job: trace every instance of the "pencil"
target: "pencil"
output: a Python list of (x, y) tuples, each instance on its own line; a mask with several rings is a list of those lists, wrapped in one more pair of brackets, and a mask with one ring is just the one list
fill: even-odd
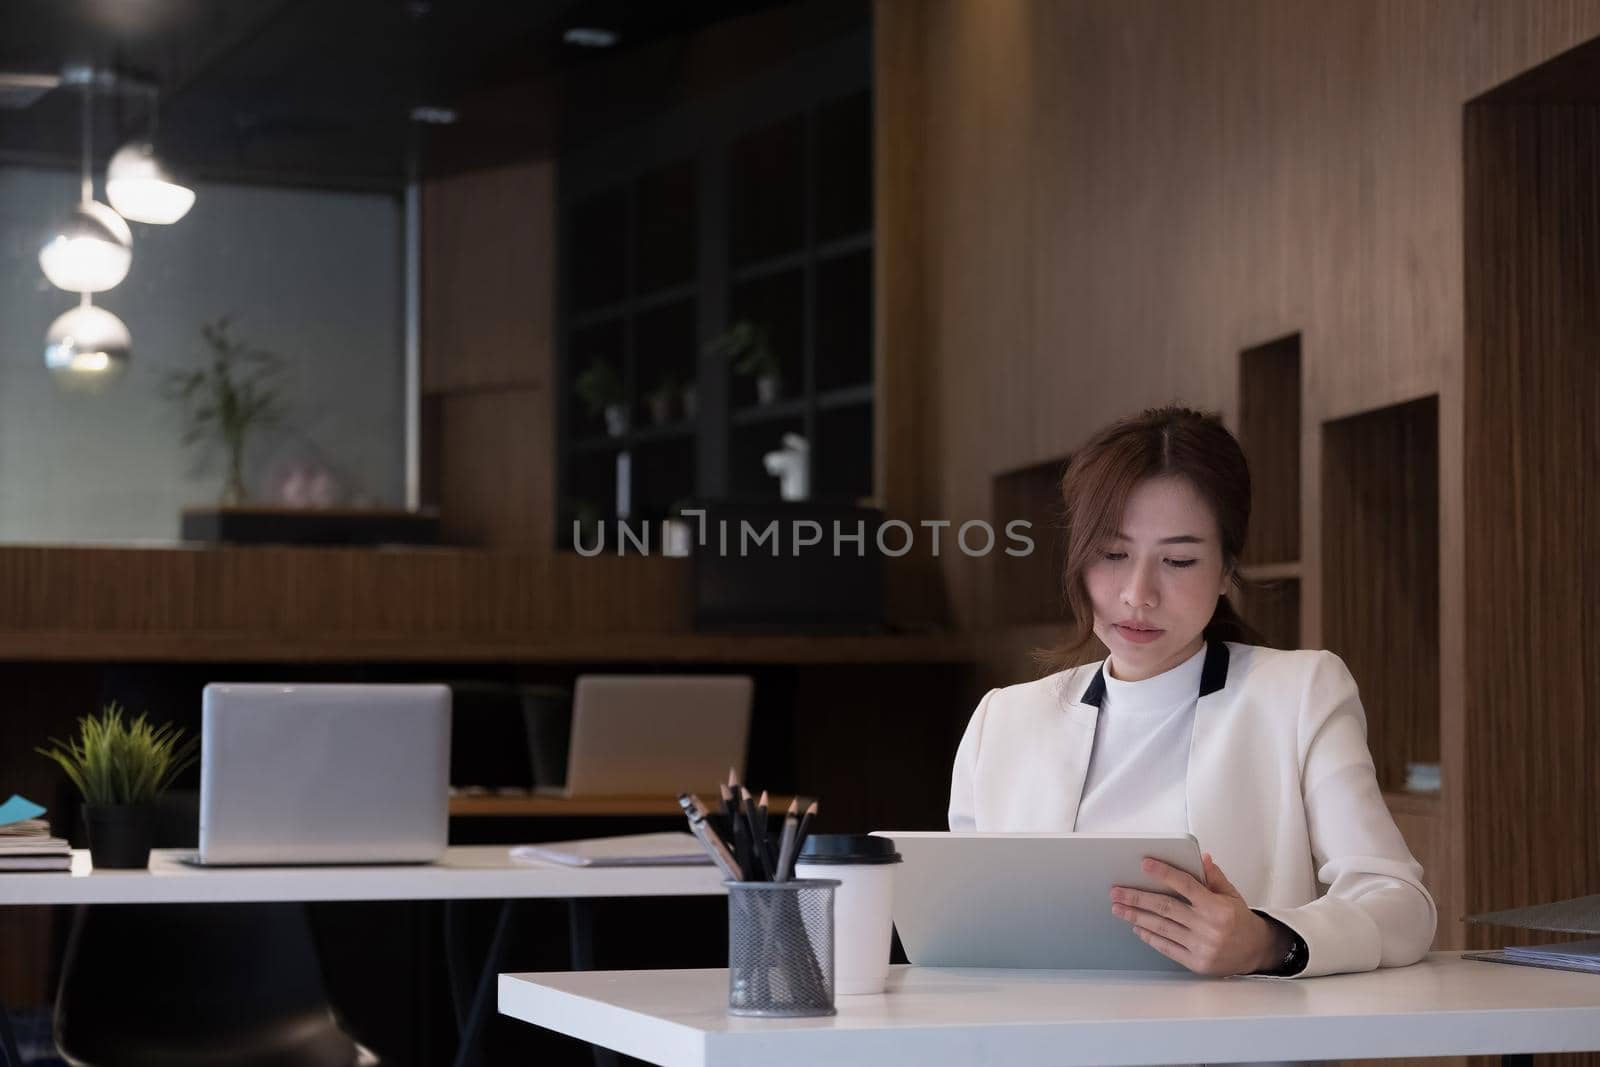
[(758, 801), (757, 807), (760, 832), (756, 845), (761, 849), (770, 878), (775, 874), (777, 865), (776, 860), (776, 855), (771, 845), (768, 833), (769, 822), (768, 817), (769, 799), (767, 790), (763, 790)]
[(796, 856), (798, 856), (802, 850), (812, 822), (818, 811), (818, 801), (812, 800), (805, 808), (797, 833)]
[(792, 878), (798, 827), (797, 810), (797, 802), (792, 800), (783, 822), (775, 877), (775, 881), (786, 882)]
[[(724, 807), (732, 833), (734, 853), (736, 861), (741, 871), (741, 880), (753, 880), (753, 875), (747, 829), (743, 820), (740, 816), (740, 804), (738, 796), (729, 785), (725, 784), (719, 787), (724, 799)], [(730, 779), (734, 777), (730, 770)]]
[(753, 864), (751, 870), (752, 880), (757, 880), (755, 876), (758, 866), (764, 880), (770, 881), (773, 875), (764, 844), (765, 834), (765, 825), (764, 812), (760, 813), (761, 823), (757, 823), (758, 815), (757, 806), (748, 789), (742, 786), (739, 791), (744, 815), (751, 837), (751, 849), (758, 862)]

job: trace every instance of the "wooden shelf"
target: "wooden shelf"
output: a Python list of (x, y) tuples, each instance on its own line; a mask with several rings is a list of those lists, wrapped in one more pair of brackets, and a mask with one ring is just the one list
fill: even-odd
[(765, 664), (784, 665), (962, 663), (973, 660), (972, 641), (960, 635), (814, 636), (798, 635), (729, 636), (691, 633), (493, 636), (476, 637), (457, 634), (392, 636), (327, 635), (263, 632), (228, 633), (79, 631), (75, 632), (0, 632), (0, 661), (81, 662), (243, 662), (594, 663), (639, 663)]
[(785, 398), (765, 404), (758, 404), (736, 409), (731, 413), (731, 419), (734, 425), (748, 425), (786, 418), (798, 417), (804, 414), (806, 405), (804, 398)]
[(1383, 792), (1383, 797), (1391, 813), (1395, 815), (1408, 815), (1429, 818), (1442, 818), (1443, 814), (1442, 796), (1436, 792), (1430, 793), (1399, 791), (1392, 790)]
[(872, 403), (874, 398), (874, 386), (869, 383), (861, 385), (847, 386), (818, 393), (816, 398), (818, 410), (827, 411), (857, 405)]
[[(517, 795), (451, 795), (449, 802), (450, 817), (509, 817), (662, 816), (681, 816), (681, 809), (674, 796), (614, 796), (570, 798), (529, 793)], [(774, 812), (781, 818), (792, 798), (788, 796), (770, 797), (769, 820)], [(714, 791), (708, 790), (700, 794), (703, 801), (709, 805), (714, 803)]]
[(1240, 573), (1246, 580), (1254, 582), (1266, 582), (1290, 580), (1300, 580), (1303, 576), (1303, 566), (1300, 560), (1275, 563), (1241, 564)]

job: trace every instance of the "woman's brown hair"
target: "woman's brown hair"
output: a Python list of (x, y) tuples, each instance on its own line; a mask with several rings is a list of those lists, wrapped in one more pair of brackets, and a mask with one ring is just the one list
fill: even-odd
[[(1174, 476), (1187, 480), (1207, 503), (1218, 524), (1225, 572), (1232, 584), (1239, 584), (1238, 564), (1244, 549), (1251, 507), (1251, 480), (1242, 447), (1217, 416), (1181, 407), (1164, 407), (1125, 418), (1100, 431), (1073, 455), (1061, 483), (1066, 533), (1063, 590), (1075, 632), (1069, 641), (1046, 658), (1057, 669), (1076, 663), (1093, 636), (1093, 608), (1083, 576), (1119, 528), (1129, 496), (1137, 485), (1153, 477)], [(1206, 639), (1260, 644), (1260, 636), (1241, 618), (1227, 599), (1221, 596), (1204, 633)]]

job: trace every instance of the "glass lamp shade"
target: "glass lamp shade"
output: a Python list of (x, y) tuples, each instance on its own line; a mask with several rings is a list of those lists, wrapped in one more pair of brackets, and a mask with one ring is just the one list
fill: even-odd
[(132, 234), (125, 220), (108, 206), (93, 200), (86, 200), (79, 203), (70, 216), (51, 231), (39, 254), (40, 264), (48, 280), (59, 288), (76, 293), (105, 291), (120, 283), (127, 275), (131, 262)]
[(58, 380), (69, 385), (97, 384), (116, 376), (127, 366), (131, 357), (131, 337), (127, 328), (117, 316), (106, 310), (85, 302), (56, 318), (47, 330), (45, 356), (46, 366)]
[(193, 190), (180, 182), (156, 155), (150, 141), (135, 141), (123, 146), (111, 159), (107, 172), (106, 191), (112, 206), (125, 218), (149, 224), (171, 224), (182, 218), (191, 208), (196, 198)]

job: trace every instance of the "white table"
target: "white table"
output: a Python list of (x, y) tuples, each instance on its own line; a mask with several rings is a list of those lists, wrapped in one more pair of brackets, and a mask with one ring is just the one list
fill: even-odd
[(895, 967), (884, 995), (837, 998), (837, 1016), (794, 1020), (741, 1018), (726, 1014), (727, 971), (711, 970), (501, 974), (500, 1012), (667, 1067), (763, 1067), (1005, 1064), (1027, 1067), (1506, 1054), (1600, 1049), (1600, 976), (1464, 960), (1454, 953), (1435, 953), (1413, 967), (1291, 981), (1125, 972), (967, 970)]
[[(462, 1034), (457, 1063), (473, 1060), (509, 935), (513, 900), (724, 895), (721, 875), (714, 866), (578, 868), (552, 863), (512, 860), (507, 845), (452, 846), (437, 864), (274, 867), (198, 867), (181, 861), (193, 850), (153, 850), (148, 869), (93, 871), (87, 851), (74, 850), (71, 872), (0, 872), (0, 905), (167, 904), (424, 900), (454, 901), (495, 899), (504, 901), (480, 976), (460, 1019)], [(468, 974), (458, 938), (446, 938), (454, 976)], [(14, 1057), (4, 1005), (0, 1003), (0, 1044), (7, 1056)], [(458, 989), (458, 1004), (465, 1004), (470, 995)], [(574, 910), (574, 930), (580, 925)]]
[(310, 902), (366, 900), (432, 900), (691, 896), (724, 894), (720, 875), (714, 866), (578, 868), (510, 859), (508, 845), (452, 846), (437, 864), (202, 868), (181, 862), (192, 850), (153, 850), (148, 869), (93, 871), (86, 851), (74, 850), (72, 872), (0, 872), (0, 905)]

